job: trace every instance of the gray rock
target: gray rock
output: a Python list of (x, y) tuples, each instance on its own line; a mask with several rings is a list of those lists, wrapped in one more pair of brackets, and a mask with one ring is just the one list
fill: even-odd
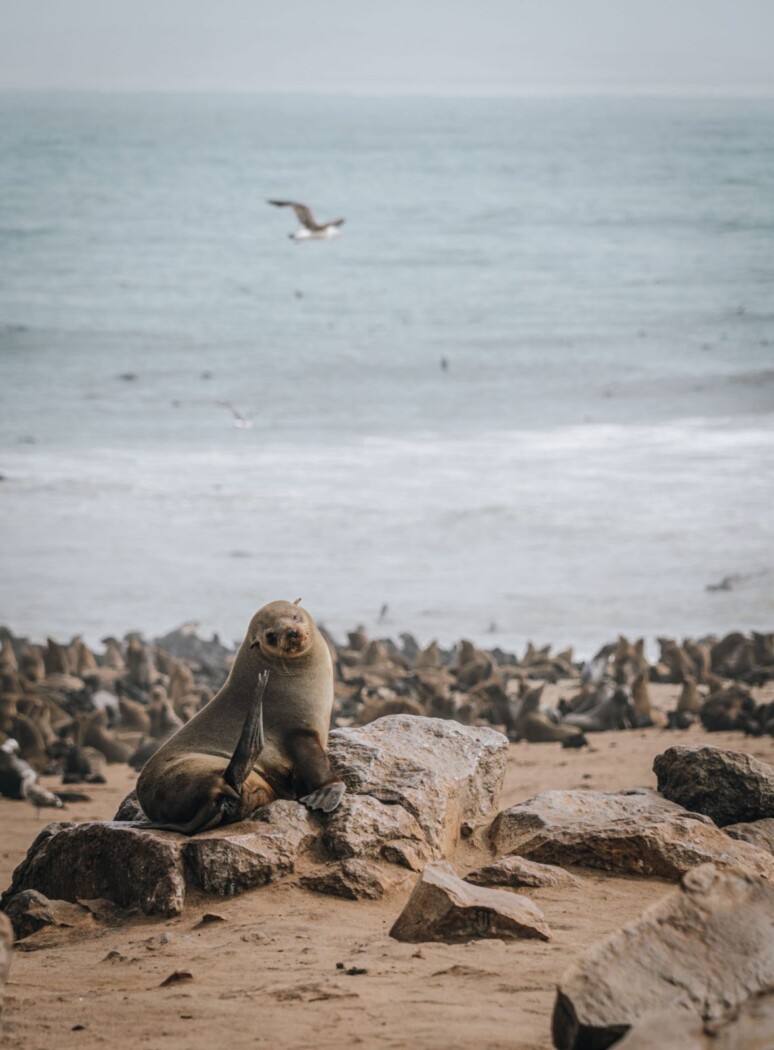
[(10, 899), (5, 907), (5, 911), (12, 924), (16, 939), (20, 940), (44, 928), (54, 926), (75, 928), (94, 924), (93, 914), (90, 910), (80, 904), (62, 900), (52, 900), (35, 890), (23, 890)]
[(108, 899), (123, 908), (137, 907), (149, 914), (177, 914), (182, 910), (185, 888), (182, 852), (183, 836), (157, 831), (143, 831), (112, 822), (91, 822), (83, 824), (57, 823), (48, 825), (31, 845), (26, 857), (14, 872), (12, 883), (0, 901), (3, 908), (11, 897), (25, 889), (36, 889), (51, 899), (71, 901), (98, 898)]
[(667, 1050), (673, 1046), (676, 1050), (769, 1050), (774, 1044), (774, 991), (750, 997), (736, 1010), (723, 1020), (704, 1024), (698, 1016), (676, 1008), (666, 1009), (658, 1013), (644, 1017), (633, 1026), (622, 1040), (615, 1044), (615, 1050)]
[(759, 820), (774, 817), (774, 766), (761, 762), (747, 754), (704, 745), (677, 745), (669, 748), (655, 758), (653, 767), (658, 779), (658, 789), (664, 797), (690, 810), (707, 815), (719, 826)]
[(458, 842), (463, 824), (478, 825), (488, 822), (495, 811), (504, 777), (509, 742), (504, 735), (490, 728), (466, 727), (453, 721), (405, 715), (383, 717), (361, 729), (336, 729), (329, 736), (329, 756), (333, 767), (346, 783), (349, 791), (356, 795), (369, 795), (389, 805), (398, 804), (414, 817), (424, 834), (434, 857), (446, 857)]
[(278, 801), (258, 812), (252, 820), (230, 825), (188, 838), (175, 833), (134, 828), (118, 822), (92, 822), (79, 825), (50, 824), (33, 843), (23, 863), (15, 870), (12, 885), (2, 897), (2, 906), (20, 891), (34, 888), (52, 899), (68, 901), (102, 898), (125, 908), (138, 908), (148, 914), (174, 915), (182, 912), (186, 891), (190, 887), (225, 897), (266, 883), (294, 871), (295, 855), (320, 833), (313, 819), (299, 803)]
[(702, 1019), (694, 1013), (674, 1007), (660, 1010), (642, 1017), (615, 1046), (615, 1050), (669, 1050), (673, 1047), (677, 1050), (709, 1050), (709, 1042)]
[(188, 881), (206, 893), (229, 896), (263, 885), (293, 872), (297, 855), (302, 849), (311, 845), (319, 834), (319, 826), (304, 806), (294, 801), (279, 800), (259, 810), (251, 820), (224, 826), (191, 837), (182, 845)]
[(579, 886), (581, 882), (577, 877), (558, 866), (537, 863), (515, 855), (511, 855), (468, 873), (465, 877), (465, 881), (484, 886), (533, 887)]
[(706, 817), (688, 812), (647, 789), (634, 789), (617, 793), (577, 790), (544, 792), (499, 814), (490, 828), (491, 841), (499, 854), (515, 853), (543, 863), (575, 865), (624, 873), (675, 879), (699, 864), (713, 862), (722, 866), (741, 867), (768, 877), (774, 877), (774, 864), (770, 855), (746, 842), (732, 840)]
[(552, 1023), (554, 1046), (561, 1050), (603, 1050), (621, 1038), (634, 1023), (664, 1008), (666, 1004), (698, 1015), (705, 1023), (721, 1020), (751, 997), (774, 986), (774, 887), (767, 880), (743, 871), (723, 871), (714, 865), (703, 865), (686, 874), (679, 890), (645, 911), (641, 917), (587, 951), (564, 972), (558, 988)]
[(530, 899), (507, 891), (474, 886), (459, 878), (448, 863), (442, 861), (427, 864), (407, 904), (389, 932), (397, 940), (413, 942), (431, 941), (462, 942), (484, 938), (516, 939), (535, 938), (547, 941), (550, 937), (550, 931), (541, 910)]
[(767, 993), (752, 996), (744, 1003), (736, 1014), (732, 1014), (722, 1025), (705, 1025), (710, 1037), (707, 1044), (709, 1050), (769, 1050), (774, 1044), (774, 990)]
[(401, 806), (386, 804), (369, 795), (345, 795), (340, 805), (330, 816), (325, 827), (323, 841), (331, 856), (341, 859), (363, 857), (374, 859), (384, 858), (408, 867), (415, 867), (408, 859), (422, 864), (433, 855), (424, 832), (413, 815)]
[(350, 859), (338, 864), (330, 865), (320, 870), (302, 877), (300, 882), (305, 888), (322, 893), (353, 900), (364, 899), (380, 899), (403, 882), (408, 875), (395, 873), (395, 869), (388, 870), (383, 866), (359, 859)]
[(147, 819), (141, 807), (135, 790), (132, 790), (121, 802), (113, 819), (115, 821), (146, 821)]
[(748, 842), (774, 855), (774, 818), (769, 818), (746, 823), (741, 823), (724, 826), (724, 832), (733, 838)]
[(6, 915), (0, 912), (0, 1011), (2, 1007), (3, 995), (10, 968), (12, 956), (13, 934), (11, 923)]

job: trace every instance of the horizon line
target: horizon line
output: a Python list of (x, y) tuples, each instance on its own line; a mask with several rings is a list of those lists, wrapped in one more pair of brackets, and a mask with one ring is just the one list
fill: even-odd
[(477, 88), (452, 88), (437, 86), (417, 86), (396, 89), (351, 86), (313, 87), (298, 85), (253, 88), (213, 87), (132, 86), (128, 85), (90, 86), (41, 85), (35, 86), (0, 86), (0, 95), (40, 95), (47, 94), (70, 95), (212, 95), (235, 96), (373, 98), (501, 99), (525, 99), (608, 98), (631, 99), (635, 98), (749, 100), (774, 98), (774, 85), (735, 86), (731, 85), (712, 86), (703, 84), (681, 85), (640, 85), (615, 86), (583, 85), (559, 87), (527, 86), (508, 88), (489, 86)]

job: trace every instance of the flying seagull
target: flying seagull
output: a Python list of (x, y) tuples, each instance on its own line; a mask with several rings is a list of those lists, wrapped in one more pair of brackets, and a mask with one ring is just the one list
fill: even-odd
[(342, 218), (323, 224), (318, 224), (314, 217), (310, 208), (299, 202), (275, 200), (268, 200), (267, 203), (279, 207), (291, 207), (295, 212), (300, 224), (299, 229), (289, 237), (295, 241), (308, 240), (321, 240), (330, 239), (341, 235), (340, 226), (346, 221)]
[(246, 429), (252, 427), (252, 417), (242, 415), (230, 402), (220, 401), (216, 403), (221, 407), (225, 408), (233, 416), (233, 427)]

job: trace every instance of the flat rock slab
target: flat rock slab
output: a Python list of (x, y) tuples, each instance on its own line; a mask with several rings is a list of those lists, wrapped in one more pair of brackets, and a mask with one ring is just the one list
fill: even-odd
[(405, 880), (407, 873), (396, 873), (396, 868), (387, 869), (383, 866), (358, 859), (354, 859), (331, 865), (302, 877), (299, 884), (313, 891), (352, 900), (367, 899), (381, 899)]
[(123, 908), (137, 908), (148, 914), (174, 915), (181, 912), (188, 886), (225, 897), (263, 884), (293, 872), (297, 852), (320, 832), (302, 805), (282, 800), (263, 808), (249, 821), (228, 825), (190, 838), (171, 832), (139, 829), (116, 822), (54, 823), (43, 830), (31, 847), (23, 863), (15, 870), (12, 883), (0, 902), (3, 906), (22, 890), (35, 889), (52, 899), (70, 901), (103, 897)]
[(580, 886), (582, 881), (564, 869), (554, 865), (537, 863), (515, 855), (511, 855), (470, 872), (465, 877), (465, 881), (482, 886), (497, 886), (543, 888), (561, 886)]
[(535, 938), (547, 941), (550, 937), (550, 931), (541, 910), (529, 899), (507, 891), (474, 886), (459, 878), (447, 862), (433, 862), (426, 866), (407, 904), (390, 931), (390, 936), (400, 941), (419, 942), (429, 941), (462, 942), (484, 938), (516, 939)]
[(508, 748), (507, 737), (489, 728), (467, 727), (450, 720), (395, 714), (381, 718), (360, 729), (336, 729), (329, 735), (328, 752), (331, 764), (353, 794), (370, 796), (383, 803), (400, 806), (410, 814), (421, 828), (433, 857), (447, 857), (458, 841), (464, 827), (488, 823), (496, 809), (504, 777)]
[(604, 1050), (621, 1038), (636, 1021), (664, 1009), (665, 1004), (691, 1012), (706, 1022), (720, 1021), (751, 997), (774, 987), (774, 885), (748, 872), (722, 870), (714, 865), (703, 865), (686, 874), (679, 890), (645, 911), (641, 917), (595, 946), (566, 970), (558, 987), (552, 1025), (554, 1044), (559, 1050)]
[(95, 925), (93, 913), (82, 904), (61, 900), (52, 900), (35, 890), (23, 890), (10, 899), (5, 908), (5, 912), (11, 921), (16, 939), (20, 940), (46, 928), (53, 927), (63, 927), (74, 928)]
[(645, 788), (615, 793), (592, 791), (547, 791), (498, 814), (490, 830), (491, 842), (499, 854), (516, 854), (544, 863), (588, 867), (629, 874), (652, 876), (675, 880), (695, 866), (709, 862), (729, 867), (740, 867), (774, 879), (774, 858), (749, 843), (732, 840), (707, 817), (686, 812), (683, 808)]
[(705, 745), (676, 745), (655, 757), (653, 768), (658, 780), (658, 790), (666, 798), (690, 810), (707, 815), (719, 826), (774, 817), (774, 766), (762, 762), (747, 754)]
[(189, 838), (183, 845), (183, 857), (188, 881), (206, 893), (229, 896), (263, 885), (293, 872), (298, 853), (311, 845), (319, 835), (319, 826), (306, 808), (298, 802), (280, 800), (260, 809), (251, 820), (221, 827)]
[(724, 832), (733, 838), (748, 842), (774, 855), (774, 817), (752, 822), (746, 822), (724, 826)]
[(13, 939), (13, 930), (10, 921), (6, 915), (0, 912), (0, 1009), (2, 1009), (2, 1003), (4, 990), (11, 964)]

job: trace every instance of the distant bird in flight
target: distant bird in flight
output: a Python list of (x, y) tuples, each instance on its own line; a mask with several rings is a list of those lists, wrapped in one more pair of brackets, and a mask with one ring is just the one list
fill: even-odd
[(216, 403), (221, 407), (225, 408), (233, 416), (233, 426), (237, 428), (247, 429), (252, 427), (252, 417), (242, 415), (230, 402), (220, 401)]
[(323, 224), (317, 223), (310, 208), (300, 202), (273, 200), (268, 200), (267, 203), (277, 207), (291, 207), (295, 212), (300, 224), (299, 229), (293, 234), (289, 235), (290, 239), (297, 241), (306, 240), (324, 240), (341, 236), (340, 226), (346, 221), (342, 218)]

